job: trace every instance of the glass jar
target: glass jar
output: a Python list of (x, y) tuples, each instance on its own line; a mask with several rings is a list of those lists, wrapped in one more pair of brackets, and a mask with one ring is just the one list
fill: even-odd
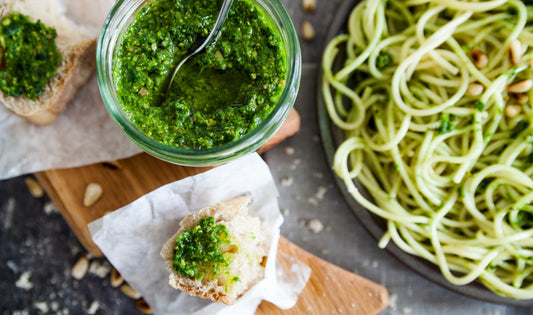
[(105, 105), (112, 118), (126, 136), (144, 151), (160, 159), (177, 164), (191, 166), (207, 166), (218, 165), (258, 150), (281, 126), (286, 119), (293, 106), (297, 96), (301, 74), (301, 55), (297, 33), (289, 16), (281, 3), (277, 0), (252, 0), (268, 14), (278, 29), (284, 42), (287, 64), (287, 74), (286, 83), (278, 103), (269, 116), (257, 127), (237, 140), (209, 149), (185, 149), (160, 143), (147, 136), (129, 120), (121, 105), (116, 93), (116, 85), (113, 79), (113, 68), (116, 48), (123, 33), (132, 22), (135, 14), (148, 0), (119, 0), (112, 9), (105, 22), (98, 41), (97, 56), (97, 70), (99, 87)]

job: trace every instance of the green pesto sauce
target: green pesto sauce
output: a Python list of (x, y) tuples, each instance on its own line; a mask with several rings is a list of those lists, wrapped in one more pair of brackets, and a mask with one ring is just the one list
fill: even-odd
[(114, 80), (122, 106), (132, 122), (146, 135), (163, 144), (188, 149), (207, 149), (219, 146), (236, 140), (255, 128), (268, 117), (277, 103), (284, 87), (287, 70), (284, 44), (280, 33), (262, 10), (250, 0), (235, 0), (233, 6), (217, 40), (200, 53), (187, 61), (179, 71), (168, 97), (164, 98), (162, 87), (176, 64), (189, 52), (194, 50), (209, 33), (214, 25), (222, 0), (155, 0), (142, 8), (136, 15), (134, 21), (121, 37), (114, 66)]
[(0, 88), (6, 95), (16, 97), (24, 95), (28, 98), (33, 100), (40, 96), (50, 78), (56, 74), (58, 65), (62, 58), (57, 49), (55, 42), (57, 35), (56, 30), (52, 27), (48, 27), (39, 21), (35, 23), (31, 22), (28, 17), (19, 13), (14, 14), (3, 18), (0, 24), (0, 46), (2, 50), (0, 69)]
[(221, 253), (220, 246), (230, 243), (230, 236), (225, 226), (221, 224), (215, 226), (215, 221), (213, 217), (199, 219), (199, 224), (185, 231), (176, 239), (176, 243), (173, 260), (173, 267), (175, 271), (189, 277), (193, 277), (197, 279), (201, 279), (206, 276), (213, 276), (217, 275), (226, 267), (230, 264), (231, 253)]

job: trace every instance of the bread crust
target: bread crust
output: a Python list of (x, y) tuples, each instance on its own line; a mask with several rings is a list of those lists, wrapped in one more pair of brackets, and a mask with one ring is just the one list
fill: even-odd
[[(202, 282), (195, 279), (186, 277), (176, 272), (173, 268), (173, 258), (175, 243), (178, 236), (186, 230), (191, 228), (198, 224), (199, 220), (202, 218), (214, 217), (216, 223), (223, 222), (229, 222), (233, 220), (238, 216), (247, 216), (247, 206), (251, 201), (249, 197), (244, 196), (203, 208), (196, 212), (190, 214), (181, 221), (179, 230), (170, 238), (164, 244), (160, 254), (165, 261), (165, 267), (169, 274), (169, 285), (186, 293), (230, 305), (235, 303), (237, 297), (230, 294), (226, 294), (218, 291), (212, 288), (208, 289)], [(262, 232), (256, 231), (259, 235)]]
[[(87, 82), (96, 68), (96, 47), (97, 42), (96, 38), (88, 38), (81, 33), (78, 38), (71, 38), (61, 32), (64, 30), (56, 28), (58, 35), (56, 41), (58, 50), (62, 57), (55, 76), (50, 79), (45, 89), (39, 97), (35, 100), (31, 100), (24, 96), (14, 97), (6, 95), (0, 91), (0, 101), (13, 112), (18, 115), (35, 124), (44, 125), (54, 122), (58, 114), (66, 109), (67, 105), (74, 97), (78, 89)], [(29, 16), (32, 21), (38, 19), (25, 12), (25, 1), (21, 0), (17, 0), (16, 7), (12, 12), (11, 7), (15, 6), (9, 1), (4, 1), (0, 6), (0, 19), (14, 12), (21, 13)]]

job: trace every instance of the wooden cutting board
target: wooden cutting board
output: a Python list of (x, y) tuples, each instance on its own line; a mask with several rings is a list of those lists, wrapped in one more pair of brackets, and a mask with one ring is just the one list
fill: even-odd
[[(102, 163), (69, 169), (51, 170), (35, 174), (41, 184), (56, 204), (67, 222), (86, 249), (95, 256), (102, 256), (102, 252), (92, 240), (87, 227), (88, 223), (101, 217), (109, 212), (122, 207), (147, 193), (167, 184), (205, 171), (210, 168), (185, 167), (164, 162), (143, 153), (114, 163)], [(306, 287), (300, 296), (297, 305), (289, 310), (281, 310), (267, 302), (263, 302), (257, 310), (256, 315), (269, 314), (376, 314), (388, 306), (388, 295), (385, 288), (368, 280), (342, 269), (306, 252), (286, 239), (282, 237), (279, 244), (279, 250), (302, 261), (312, 269), (312, 274)], [(300, 117), (294, 109), (285, 123), (275, 136), (260, 149), (265, 150), (297, 132), (300, 126)], [(103, 189), (102, 197), (91, 207), (83, 207), (83, 197), (88, 183), (99, 183)], [(279, 258), (283, 262), (281, 254)]]

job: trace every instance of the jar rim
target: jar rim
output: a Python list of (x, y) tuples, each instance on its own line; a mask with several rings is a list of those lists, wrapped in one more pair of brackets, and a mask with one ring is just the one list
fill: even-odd
[(251, 0), (262, 8), (278, 30), (282, 37), (287, 58), (287, 67), (286, 82), (278, 102), (268, 117), (258, 126), (238, 139), (209, 149), (186, 149), (163, 144), (147, 136), (132, 123), (123, 110), (116, 93), (112, 73), (115, 48), (123, 31), (129, 24), (135, 13), (149, 0), (118, 0), (106, 19), (98, 40), (97, 55), (97, 68), (98, 82), (103, 101), (110, 115), (121, 130), (130, 140), (146, 152), (160, 159), (177, 164), (195, 166), (203, 166), (218, 165), (248, 153), (257, 151), (281, 126), (288, 116), (295, 102), (299, 87), (301, 74), (301, 55), (298, 37), (291, 19), (287, 12), (279, 0)]

